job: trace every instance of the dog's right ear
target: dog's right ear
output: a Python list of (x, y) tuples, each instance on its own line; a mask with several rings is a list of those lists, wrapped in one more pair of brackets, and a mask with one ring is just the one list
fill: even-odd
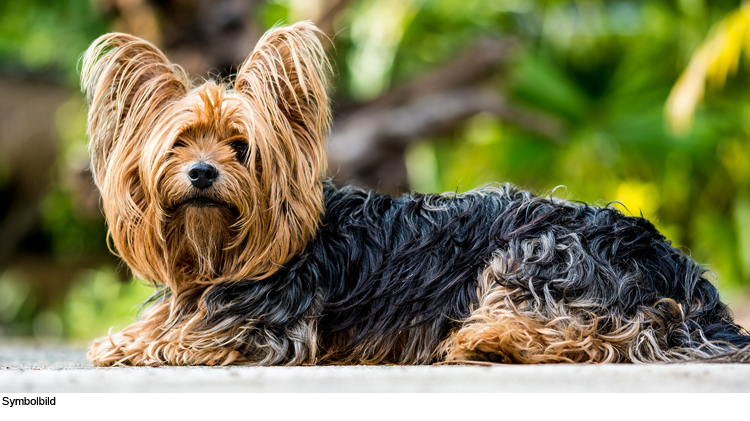
[(92, 159), (92, 170), (96, 184), (101, 190), (108, 170), (115, 165), (122, 170), (124, 161), (138, 158), (141, 145), (150, 128), (164, 107), (176, 98), (184, 96), (189, 90), (189, 79), (181, 68), (170, 63), (164, 54), (153, 44), (131, 35), (119, 33), (111, 33), (100, 37), (92, 43), (82, 58), (81, 85), (88, 107), (88, 124), (87, 131), (90, 141), (90, 151)]

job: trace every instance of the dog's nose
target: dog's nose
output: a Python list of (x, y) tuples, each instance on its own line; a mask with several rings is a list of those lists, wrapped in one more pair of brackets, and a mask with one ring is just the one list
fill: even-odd
[(190, 167), (188, 172), (188, 176), (193, 186), (199, 189), (205, 189), (211, 186), (216, 178), (218, 177), (218, 170), (214, 166), (203, 163), (197, 163)]

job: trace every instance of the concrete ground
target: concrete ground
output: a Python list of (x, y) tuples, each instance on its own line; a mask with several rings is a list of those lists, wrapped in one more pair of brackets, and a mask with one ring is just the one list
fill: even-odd
[(585, 365), (516, 366), (512, 365), (473, 366), (429, 366), (407, 367), (400, 366), (304, 367), (182, 367), (94, 368), (85, 360), (85, 352), (81, 348), (58, 346), (7, 345), (0, 345), (0, 393), (121, 392), (750, 392), (750, 365), (724, 364)]

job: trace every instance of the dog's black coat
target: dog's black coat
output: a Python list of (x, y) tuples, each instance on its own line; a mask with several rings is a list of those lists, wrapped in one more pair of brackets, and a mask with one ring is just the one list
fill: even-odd
[[(240, 316), (255, 320), (254, 328), (283, 339), (302, 318), (317, 318), (319, 343), (323, 350), (333, 351), (333, 359), (342, 359), (359, 347), (389, 338), (391, 347), (401, 331), (425, 325), (434, 333), (434, 348), (467, 318), (478, 303), (477, 291), (478, 277), (497, 250), (518, 256), (516, 270), (498, 281), (507, 287), (521, 289), (524, 303), (541, 308), (554, 302), (566, 305), (582, 303), (602, 321), (597, 328), (605, 330), (615, 319), (631, 321), (639, 310), (651, 315), (655, 323), (667, 323), (663, 340), (668, 347), (700, 347), (702, 337), (710, 341), (725, 341), (737, 347), (750, 346), (750, 338), (732, 319), (727, 307), (719, 301), (718, 291), (704, 276), (705, 270), (670, 244), (647, 219), (627, 216), (610, 207), (599, 208), (577, 203), (540, 198), (510, 186), (482, 189), (459, 195), (407, 195), (397, 198), (349, 187), (338, 190), (327, 182), (325, 188), (325, 212), (318, 233), (305, 250), (268, 279), (217, 285), (206, 292), (201, 299), (207, 308), (206, 326), (218, 325), (223, 320)], [(666, 297), (674, 300), (687, 310), (683, 318), (678, 318), (659, 304)], [(552, 244), (546, 252), (542, 244)]]

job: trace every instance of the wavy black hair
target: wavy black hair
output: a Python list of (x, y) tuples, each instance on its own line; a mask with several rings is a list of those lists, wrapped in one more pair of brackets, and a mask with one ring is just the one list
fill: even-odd
[(396, 198), (351, 187), (337, 189), (327, 182), (324, 189), (326, 210), (318, 233), (305, 250), (268, 279), (212, 285), (194, 300), (205, 309), (202, 329), (229, 324), (244, 327), (233, 339), (234, 346), (249, 361), (264, 364), (337, 363), (430, 363), (446, 359), (512, 362), (639, 362), (699, 360), (746, 361), (750, 335), (736, 323), (701, 266), (675, 247), (645, 218), (627, 216), (611, 206), (597, 207), (550, 198), (541, 198), (508, 185), (482, 188), (464, 194), (432, 195), (411, 194)]

